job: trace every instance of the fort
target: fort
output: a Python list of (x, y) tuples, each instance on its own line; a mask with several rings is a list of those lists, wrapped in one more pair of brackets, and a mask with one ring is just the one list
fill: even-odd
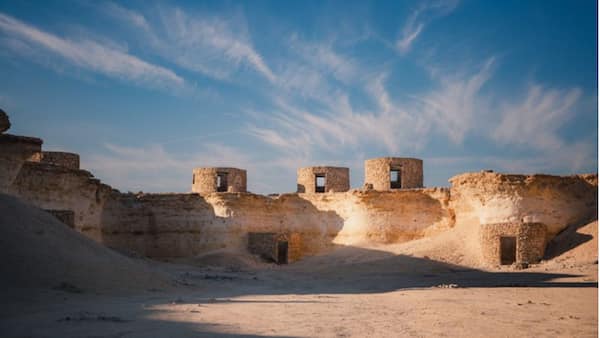
[(498, 267), (502, 266), (525, 267), (542, 259), (548, 243), (567, 226), (586, 223), (597, 218), (597, 173), (567, 176), (500, 174), (488, 170), (450, 177), (450, 187), (423, 187), (423, 161), (415, 158), (388, 157), (365, 160), (364, 185), (361, 189), (350, 189), (349, 168), (326, 166), (303, 167), (297, 170), (297, 191), (273, 196), (258, 195), (247, 191), (247, 171), (239, 168), (192, 168), (191, 193), (122, 193), (97, 179), (88, 171), (80, 169), (79, 154), (42, 151), (42, 139), (5, 134), (10, 125), (5, 112), (0, 113), (0, 192), (14, 196), (45, 210), (86, 236), (116, 250), (133, 252), (152, 258), (190, 257), (223, 249), (254, 254), (266, 260), (282, 264), (296, 262), (304, 257), (326, 251), (334, 245), (376, 244), (396, 244), (459, 230), (466, 262), (473, 266)]

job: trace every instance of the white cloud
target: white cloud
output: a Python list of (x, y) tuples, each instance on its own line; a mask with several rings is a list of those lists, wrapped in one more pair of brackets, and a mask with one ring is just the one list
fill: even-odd
[(423, 103), (422, 113), (426, 115), (431, 124), (437, 126), (437, 130), (447, 135), (450, 140), (456, 144), (461, 144), (467, 132), (484, 120), (490, 108), (486, 102), (490, 100), (481, 94), (481, 90), (491, 77), (493, 73), (494, 58), (489, 58), (478, 71), (468, 74), (458, 74), (444, 75), (438, 78), (439, 86), (428, 93), (414, 98)]
[(535, 84), (530, 86), (525, 97), (519, 102), (511, 102), (504, 105), (501, 109), (500, 114), (502, 118), (500, 123), (493, 132), (493, 139), (502, 144), (508, 144), (531, 147), (543, 150), (554, 150), (559, 149), (565, 144), (556, 131), (574, 116), (576, 106), (582, 95), (581, 89), (573, 88), (565, 90), (553, 89), (546, 89), (540, 85)]
[(407, 24), (403, 30), (402, 37), (398, 39), (396, 45), (400, 52), (404, 53), (408, 52), (412, 44), (421, 32), (424, 26), (422, 23), (415, 26), (411, 21), (411, 24)]
[(11, 39), (19, 42), (21, 47), (14, 50), (18, 52), (24, 50), (26, 45), (28, 49), (40, 49), (45, 53), (49, 52), (60, 57), (76, 66), (115, 78), (155, 88), (176, 88), (184, 86), (185, 81), (172, 71), (161, 66), (149, 63), (125, 52), (89, 39), (84, 39), (75, 41), (59, 37), (53, 34), (45, 32), (7, 15), (0, 13), (0, 30)]
[(427, 24), (436, 17), (446, 15), (455, 9), (458, 4), (458, 0), (439, 0), (437, 1), (429, 1), (421, 2), (418, 8), (414, 10), (408, 18), (403, 27), (400, 36), (396, 42), (396, 47), (401, 54), (407, 53), (411, 48), (414, 42), (422, 32)]
[(140, 13), (136, 11), (123, 7), (118, 4), (111, 2), (106, 2), (99, 8), (109, 15), (126, 22), (129, 24), (145, 31), (150, 31), (151, 29), (149, 24), (145, 17)]
[(153, 38), (151, 39), (161, 54), (183, 67), (220, 80), (228, 79), (232, 73), (243, 65), (249, 66), (271, 82), (276, 82), (276, 77), (261, 55), (255, 50), (251, 42), (243, 17), (233, 15), (228, 18), (187, 13), (178, 8), (160, 11), (162, 25), (153, 27)]
[(307, 42), (300, 39), (295, 33), (290, 39), (288, 44), (291, 50), (295, 52), (304, 60), (318, 71), (326, 74), (330, 74), (339, 81), (346, 83), (350, 81), (356, 76), (358, 71), (356, 61), (349, 57), (343, 55), (336, 51), (331, 43), (317, 42)]

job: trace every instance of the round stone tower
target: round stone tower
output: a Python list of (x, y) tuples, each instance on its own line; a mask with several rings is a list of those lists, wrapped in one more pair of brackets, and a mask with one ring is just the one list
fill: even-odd
[(193, 169), (192, 188), (192, 192), (203, 194), (217, 192), (247, 192), (247, 177), (246, 170), (235, 168), (224, 168), (210, 167), (208, 168), (197, 168)]
[(423, 163), (422, 159), (410, 158), (384, 157), (380, 158), (370, 159), (365, 161), (365, 185), (372, 185), (374, 190), (384, 191), (396, 189), (423, 188)]
[(317, 166), (313, 167), (309, 167), (299, 168), (297, 171), (297, 193), (313, 193), (336, 192), (343, 192), (348, 191), (350, 187), (349, 180), (349, 169), (344, 167)]

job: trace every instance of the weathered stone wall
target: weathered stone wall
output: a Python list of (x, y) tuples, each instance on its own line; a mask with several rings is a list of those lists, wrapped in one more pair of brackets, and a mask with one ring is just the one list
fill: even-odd
[(108, 246), (125, 251), (130, 250), (149, 257), (174, 257), (191, 256), (227, 247), (227, 241), (229, 229), (223, 219), (216, 217), (212, 206), (207, 203), (203, 197), (197, 194), (120, 194), (113, 197), (103, 210), (101, 226), (102, 240)]
[(25, 162), (39, 160), (43, 141), (41, 139), (28, 137), (18, 136), (7, 134), (0, 134), (0, 191), (6, 191), (18, 175), (22, 167)]
[(252, 254), (260, 256), (263, 259), (270, 260), (274, 262), (277, 261), (277, 234), (273, 233), (266, 233), (249, 232), (248, 235), (248, 251)]
[[(232, 168), (197, 168), (193, 190), (203, 194), (122, 194), (97, 180), (88, 171), (73, 169), (74, 165), (60, 166), (44, 163), (41, 150), (42, 140), (3, 134), (0, 138), (0, 192), (15, 195), (43, 209), (72, 211), (74, 228), (88, 236), (119, 250), (134, 251), (150, 257), (172, 257), (191, 256), (221, 249), (247, 251), (247, 237), (249, 232), (271, 232), (288, 236), (288, 250), (290, 261), (325, 250), (335, 244), (350, 245), (356, 243), (398, 243), (442, 232), (456, 226), (467, 227), (465, 243), (477, 243), (477, 253), (495, 251), (488, 243), (502, 231), (517, 233), (521, 246), (518, 255), (522, 263), (537, 260), (542, 246), (565, 227), (597, 218), (597, 175), (583, 175), (564, 177), (544, 175), (504, 175), (486, 172), (460, 175), (451, 179), (452, 188), (389, 190), (389, 167), (402, 165), (402, 183), (405, 188), (407, 180), (414, 186), (422, 185), (422, 161), (413, 159), (377, 159), (372, 167), (366, 162), (366, 182), (373, 184), (375, 190), (358, 190), (325, 194), (282, 194), (275, 198), (236, 191), (246, 191), (246, 171)], [(544, 230), (536, 226), (521, 227), (513, 231), (510, 225), (492, 231), (480, 230), (482, 223), (544, 223)], [(216, 190), (216, 176), (218, 172), (228, 172), (228, 193), (208, 193)], [(335, 176), (348, 183), (348, 170)], [(341, 182), (327, 175), (327, 182), (340, 186)], [(386, 187), (374, 181), (371, 177), (384, 178)], [(314, 185), (314, 169), (310, 169), (310, 183)]]
[(101, 183), (88, 172), (83, 170), (78, 170), (35, 162), (24, 162), (17, 176), (8, 188), (2, 190), (2, 192), (17, 196), (26, 201), (42, 209), (61, 210), (72, 210), (74, 214), (74, 224), (76, 229), (95, 239), (101, 240), (99, 230), (101, 222), (101, 214), (105, 203), (112, 193), (112, 188)]
[(511, 236), (516, 237), (516, 264), (529, 264), (539, 262), (544, 255), (546, 244), (546, 225), (539, 223), (528, 223), (517, 222), (513, 223), (484, 224), (480, 226), (480, 240), (483, 258), (485, 263), (489, 265), (501, 265), (500, 259), (501, 255), (500, 238), (506, 236)]
[(392, 168), (396, 168), (400, 169), (401, 175), (401, 185), (402, 189), (417, 188), (423, 188), (423, 163), (421, 159), (407, 158), (383, 157), (385, 158), (380, 158), (370, 159), (365, 161), (365, 185), (372, 185), (374, 190), (383, 191), (391, 190), (390, 177), (390, 171)]
[(597, 186), (594, 182), (593, 175), (578, 176), (518, 175), (501, 174), (490, 172), (460, 174), (450, 179), (452, 185), (450, 194), (451, 198), (450, 207), (455, 211), (457, 224), (469, 224), (478, 225), (492, 223), (536, 222), (545, 224), (547, 228), (547, 235), (550, 239), (563, 229), (570, 225), (583, 223), (597, 218)]
[(42, 152), (41, 161), (42, 163), (47, 164), (64, 167), (72, 169), (80, 169), (80, 159), (78, 154), (66, 152), (44, 151)]
[(247, 175), (245, 170), (234, 168), (196, 168), (193, 170), (192, 187), (192, 192), (203, 194), (207, 194), (217, 192), (217, 177), (219, 173), (225, 173), (227, 176), (227, 192), (247, 192)]
[(390, 191), (364, 191), (356, 190), (341, 194), (334, 194), (330, 196), (319, 194), (307, 194), (301, 196), (308, 200), (319, 210), (326, 210), (332, 212), (342, 218), (343, 222), (342, 226), (334, 238), (334, 243), (347, 245), (361, 242), (382, 243), (397, 243), (419, 238), (446, 230), (455, 225), (452, 211), (448, 209), (449, 190), (441, 188), (427, 189), (402, 190)]
[(163, 194), (121, 195), (108, 201), (104, 209), (101, 223), (102, 241), (112, 247), (123, 250), (132, 250), (151, 257), (170, 257), (195, 255), (221, 249), (246, 250), (248, 234), (254, 232), (286, 234), (288, 238), (288, 256), (290, 262), (325, 250), (335, 244), (349, 244), (361, 242), (392, 243), (423, 237), (429, 233), (443, 231), (452, 226), (452, 215), (446, 208), (449, 197), (447, 189), (425, 189), (421, 191), (369, 192), (356, 191), (332, 194), (285, 194), (275, 198), (245, 193), (235, 193), (199, 195), (195, 194)]
[(314, 167), (309, 167), (299, 168), (297, 171), (297, 193), (315, 193), (316, 189), (316, 175), (325, 175), (325, 192), (343, 192), (348, 191), (350, 187), (349, 180), (349, 169), (341, 167), (316, 166)]

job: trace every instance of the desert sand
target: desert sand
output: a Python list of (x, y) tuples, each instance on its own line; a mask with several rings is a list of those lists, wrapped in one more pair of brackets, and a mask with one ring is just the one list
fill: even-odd
[(237, 252), (217, 251), (199, 257), (158, 262), (126, 253), (118, 253), (79, 234), (45, 212), (6, 195), (0, 195), (1, 300), (0, 331), (2, 337), (232, 337), (240, 336), (261, 337), (403, 337), (455, 336), (474, 337), (597, 337), (597, 221), (566, 229), (550, 243), (545, 260), (525, 270), (506, 268), (490, 270), (475, 267), (461, 252), (461, 227), (439, 235), (401, 244), (336, 246), (329, 251), (289, 265), (276, 265), (264, 263), (252, 256)]

